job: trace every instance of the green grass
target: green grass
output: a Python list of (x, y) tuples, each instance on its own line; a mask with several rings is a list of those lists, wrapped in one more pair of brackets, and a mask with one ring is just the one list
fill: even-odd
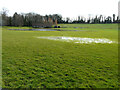
[[(73, 31), (20, 31), (8, 30), (6, 29), (17, 28), (15, 27), (3, 27), (3, 37), (2, 46), (3, 44), (2, 51), (2, 68), (3, 88), (46, 88), (44, 87), (51, 88), (78, 88), (76, 87), (83, 88), (118, 88), (118, 44), (115, 43), (111, 44), (77, 44), (70, 42), (52, 41), (54, 40), (40, 39), (39, 39), (35, 37), (46, 36), (63, 36), (80, 37), (101, 38), (105, 38), (110, 39), (116, 41), (118, 41), (118, 35), (117, 24), (83, 24), (62, 24), (59, 26), (68, 27), (66, 28), (61, 28), (59, 29), (66, 30), (88, 30), (86, 31), (81, 31), (77, 32)], [(86, 28), (72, 28), (74, 27), (88, 27)], [(18, 27), (21, 28), (25, 28), (27, 29), (29, 27)]]
[(113, 30), (117, 30), (118, 28), (118, 24), (58, 24), (62, 27), (65, 27), (63, 28), (59, 28), (57, 29), (71, 30), (97, 30), (95, 29), (100, 30), (102, 30), (100, 29), (105, 30), (110, 30), (108, 31)]

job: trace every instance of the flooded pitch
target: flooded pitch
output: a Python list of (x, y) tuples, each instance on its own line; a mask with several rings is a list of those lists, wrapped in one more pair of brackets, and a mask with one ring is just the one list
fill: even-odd
[(69, 42), (80, 43), (84, 43), (88, 44), (93, 43), (107, 43), (111, 44), (112, 43), (117, 43), (114, 41), (112, 41), (108, 39), (103, 38), (105, 39), (97, 38), (87, 38), (73, 37), (63, 37), (59, 36), (55, 37), (51, 36), (49, 37), (38, 37), (36, 38), (45, 39), (56, 40)]
[(88, 31), (86, 30), (66, 30), (54, 29), (9, 29), (7, 30), (11, 30), (24, 31)]

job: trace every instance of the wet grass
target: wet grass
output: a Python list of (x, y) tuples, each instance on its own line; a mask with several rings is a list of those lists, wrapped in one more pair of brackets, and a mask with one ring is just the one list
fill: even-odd
[[(116, 24), (60, 24), (61, 27), (63, 27), (63, 29), (70, 30), (74, 29), (75, 30), (97, 30), (95, 29), (100, 30), (102, 29), (103, 30), (110, 30), (108, 31), (115, 29), (113, 30), (117, 30), (118, 29), (118, 25)], [(61, 29), (60, 27), (59, 29)]]
[[(39, 39), (35, 37), (46, 36), (65, 36), (78, 37), (99, 38), (105, 38), (116, 41), (118, 40), (117, 24), (95, 25), (93, 23), (93, 26), (88, 25), (74, 24), (69, 24), (64, 26), (68, 26), (67, 28), (61, 28), (63, 29), (67, 29), (73, 30), (75, 26), (76, 27), (85, 27), (86, 25), (88, 31), (73, 32), (71, 31), (22, 31), (6, 30), (8, 29), (12, 29), (10, 28), (12, 27), (3, 27), (3, 36), (2, 59), (3, 57), (2, 63), (2, 67), (3, 73), (2, 71), (3, 81), (3, 88), (58, 88), (78, 88), (76, 87), (83, 88), (118, 88), (118, 44), (114, 43), (110, 44), (78, 44), (69, 42), (53, 41), (54, 40), (40, 39)], [(29, 27), (21, 27), (26, 29)], [(86, 30), (86, 28), (81, 28), (83, 29), (81, 30)], [(11, 28), (16, 28), (15, 26)]]
[(97, 38), (87, 38), (73, 37), (67, 37), (61, 36), (63, 37), (59, 36), (55, 37), (48, 36), (50, 37), (38, 37), (36, 38), (43, 39), (55, 40), (64, 41), (62, 42), (67, 42), (80, 43), (87, 44), (100, 43), (109, 43), (109, 44), (113, 43), (117, 43), (119, 42), (112, 41), (108, 39), (103, 38), (105, 39)]

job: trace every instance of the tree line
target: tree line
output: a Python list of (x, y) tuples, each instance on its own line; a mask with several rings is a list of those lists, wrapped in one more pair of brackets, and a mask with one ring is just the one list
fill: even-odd
[(88, 19), (87, 19), (83, 17), (79, 16), (78, 15), (78, 20), (74, 20), (70, 23), (81, 23), (94, 24), (100, 24), (113, 23), (120, 23), (120, 21), (119, 17), (114, 14), (113, 14), (112, 18), (111, 16), (106, 16), (108, 17), (101, 15), (98, 16), (97, 14), (96, 16), (91, 18), (90, 16)]
[(42, 16), (42, 15), (34, 13), (19, 14), (16, 12), (12, 15), (14, 16), (9, 16), (8, 17), (7, 12), (5, 9), (4, 12), (3, 10), (1, 14), (2, 18), (2, 26), (31, 26), (34, 27), (34, 26), (38, 27), (36, 26), (40, 27), (38, 26), (45, 27), (50, 27), (54, 24), (57, 24), (57, 20), (59, 24), (60, 22), (61, 24), (62, 18), (62, 16), (57, 14), (49, 15)]
[(18, 14), (16, 11), (13, 15), (14, 16), (8, 16), (7, 14), (7, 10), (3, 10), (1, 13), (2, 19), (2, 26), (27, 26), (38, 27), (36, 26), (41, 27), (51, 27), (53, 25), (57, 25), (58, 22), (60, 24), (64, 23), (68, 24), (70, 23), (74, 23), (89, 24), (97, 24), (101, 23), (99, 24), (114, 23), (120, 23), (119, 17), (114, 14), (113, 14), (112, 18), (111, 16), (106, 17), (102, 15), (97, 16), (96, 14), (96, 16), (91, 18), (92, 17), (85, 18), (81, 16), (78, 16), (77, 20), (71, 20), (71, 19), (67, 17), (66, 20), (65, 19), (64, 21), (62, 16), (58, 14), (48, 15), (43, 16), (39, 14), (33, 13)]

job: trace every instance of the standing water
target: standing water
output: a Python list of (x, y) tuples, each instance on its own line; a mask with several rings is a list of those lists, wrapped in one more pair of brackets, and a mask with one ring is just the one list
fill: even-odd
[(93, 43), (107, 43), (112, 44), (110, 43), (115, 43), (117, 42), (104, 38), (105, 39), (97, 38), (87, 38), (73, 37), (59, 37), (61, 36), (57, 37), (59, 36), (55, 37), (51, 36), (49, 37), (38, 37), (36, 38), (44, 39), (57, 40), (69, 42), (80, 43), (84, 43), (88, 44)]

